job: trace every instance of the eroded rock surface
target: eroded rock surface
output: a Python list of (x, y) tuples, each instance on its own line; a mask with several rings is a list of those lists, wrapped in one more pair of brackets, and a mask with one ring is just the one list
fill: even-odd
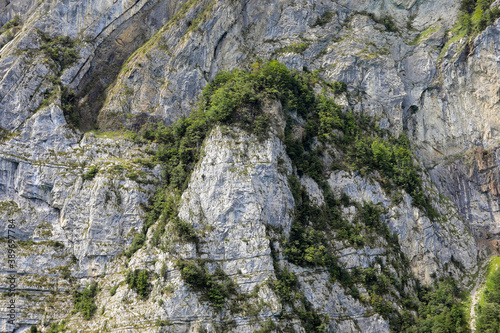
[[(498, 49), (500, 32), (498, 20), (469, 43), (462, 39), (450, 44), (447, 32), (457, 20), (458, 1), (413, 0), (341, 1), (336, 2), (251, 0), (245, 1), (69, 1), (0, 1), (0, 23), (4, 24), (19, 16), (21, 24), (0, 35), (0, 227), (3, 236), (9, 220), (15, 221), (19, 245), (17, 255), (19, 317), (14, 326), (7, 323), (3, 304), (0, 325), (2, 332), (22, 332), (35, 323), (44, 327), (67, 318), (69, 327), (80, 331), (151, 332), (237, 331), (253, 332), (283, 314), (291, 314), (286, 327), (301, 332), (303, 324), (272, 287), (279, 270), (285, 268), (296, 275), (300, 291), (325, 322), (327, 330), (346, 332), (389, 332), (389, 323), (368, 304), (355, 299), (344, 285), (330, 279), (326, 269), (298, 267), (287, 260), (278, 238), (289, 236), (295, 204), (287, 178), (295, 172), (280, 138), (274, 134), (264, 142), (235, 128), (215, 128), (204, 144), (203, 159), (198, 163), (180, 202), (179, 217), (194, 227), (200, 238), (198, 244), (182, 241), (167, 231), (161, 249), (151, 243), (157, 224), (149, 230), (145, 246), (128, 259), (118, 254), (127, 250), (144, 225), (145, 209), (162, 177), (161, 168), (141, 163), (156, 147), (133, 140), (126, 130), (139, 130), (145, 123), (159, 120), (169, 124), (193, 111), (202, 88), (221, 71), (247, 67), (258, 59), (275, 58), (296, 70), (315, 71), (328, 82), (345, 81), (349, 92), (336, 98), (344, 107), (378, 118), (378, 125), (396, 135), (406, 132), (418, 157), (426, 189), (441, 217), (433, 221), (412, 205), (412, 198), (402, 191), (400, 201), (385, 192), (375, 176), (362, 176), (354, 172), (338, 171), (330, 173), (327, 181), (336, 194), (346, 193), (355, 203), (372, 202), (386, 209), (382, 219), (396, 235), (413, 273), (422, 283), (431, 283), (435, 277), (451, 275), (470, 287), (483, 254), (477, 247), (477, 238), (498, 236), (498, 100), (499, 78)], [(247, 299), (246, 311), (218, 310), (182, 280), (176, 260), (204, 259), (211, 273), (219, 265)], [(390, 264), (395, 258), (382, 238), (359, 248), (336, 240), (337, 257), (345, 269), (366, 268), (381, 270), (380, 261), (401, 276)], [(95, 280), (102, 289), (96, 299), (98, 310), (91, 322), (72, 312), (72, 289)], [(77, 59), (65, 67), (46, 53), (47, 37), (70, 36)], [(147, 269), (156, 273), (148, 300), (143, 300), (123, 282), (129, 269)], [(322, 205), (326, 195), (310, 177), (299, 178), (314, 204)], [(5, 289), (7, 242), (1, 241), (1, 288)], [(76, 94), (76, 109), (68, 110), (63, 88)], [(71, 125), (69, 112), (79, 116), (79, 126)], [(121, 130), (107, 135), (87, 131), (97, 127), (102, 131)], [(352, 206), (343, 213), (352, 220), (357, 212)], [(392, 26), (379, 22), (389, 15)], [(283, 111), (275, 105), (276, 115)]]

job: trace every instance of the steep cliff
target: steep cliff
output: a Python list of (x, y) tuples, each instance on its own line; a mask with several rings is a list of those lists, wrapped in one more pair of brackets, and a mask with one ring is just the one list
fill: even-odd
[[(423, 286), (449, 276), (466, 290), (479, 282), (477, 276), (498, 235), (498, 141), (497, 119), (499, 79), (498, 50), (500, 32), (497, 20), (470, 39), (456, 32), (460, 1), (400, 0), (307, 2), (255, 0), (241, 1), (79, 0), (13, 1), (0, 1), (0, 133), (0, 286), (2, 290), (1, 332), (25, 332), (35, 325), (42, 331), (56, 331), (175, 332), (270, 332), (277, 331), (386, 332), (406, 329), (417, 316)], [(231, 118), (210, 109), (227, 80), (217, 74), (239, 68), (258, 76), (269, 59), (277, 59), (293, 72), (279, 72), (301, 78), (287, 97), (271, 95), (287, 90), (262, 84), (273, 93), (248, 97), (251, 103), (230, 105)], [(404, 157), (407, 174), (366, 162), (362, 155), (363, 138), (369, 138), (368, 152)], [(311, 131), (311, 117), (322, 117), (321, 111), (341, 118)], [(15, 267), (9, 267), (9, 229), (15, 230)], [(300, 95), (317, 99), (297, 112)], [(9, 322), (9, 300), (16, 300), (15, 323)], [(15, 276), (16, 292), (12, 298), (7, 278)], [(216, 115), (211, 121), (196, 114), (195, 109)], [(355, 136), (349, 130), (349, 120), (359, 125)], [(331, 109), (317, 110), (321, 102)], [(155, 123), (175, 126), (169, 130)]]

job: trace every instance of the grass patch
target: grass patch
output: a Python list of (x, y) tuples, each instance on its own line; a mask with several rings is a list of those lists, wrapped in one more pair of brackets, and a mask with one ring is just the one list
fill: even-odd
[(480, 299), (477, 306), (476, 332), (497, 332), (500, 327), (500, 257), (496, 257), (490, 260), (488, 268), (487, 280), (480, 296)]

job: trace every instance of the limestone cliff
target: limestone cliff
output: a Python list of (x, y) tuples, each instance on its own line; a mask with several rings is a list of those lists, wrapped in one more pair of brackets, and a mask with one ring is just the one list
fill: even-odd
[[(325, 205), (328, 196), (321, 183), (299, 173), (284, 143), (285, 112), (280, 105), (266, 106), (276, 125), (264, 140), (235, 126), (217, 125), (209, 132), (182, 195), (174, 198), (178, 219), (196, 233), (196, 238), (182, 238), (170, 223), (162, 226), (160, 217), (145, 228), (151, 201), (166, 178), (161, 165), (149, 162), (159, 145), (136, 135), (148, 125), (159, 121), (169, 125), (196, 110), (202, 89), (221, 72), (247, 67), (261, 59), (277, 59), (291, 69), (314, 74), (325, 83), (345, 82), (348, 90), (332, 96), (344, 110), (376, 118), (377, 128), (388, 131), (395, 137), (406, 132), (419, 165), (423, 188), (440, 218), (431, 218), (406, 191), (387, 192), (380, 174), (330, 168), (322, 178), (337, 199), (346, 195), (350, 201), (339, 208), (346, 221), (354, 226), (365, 202), (380, 208), (380, 220), (396, 238), (396, 245), (380, 234), (359, 246), (331, 235), (330, 245), (343, 273), (374, 272), (390, 281), (384, 297), (392, 312), (416, 311), (400, 300), (415, 298), (419, 284), (429, 284), (439, 277), (453, 277), (465, 288), (471, 288), (489, 249), (478, 246), (498, 236), (498, 111), (500, 23), (496, 21), (472, 40), (452, 38), (460, 1), (408, 0), (271, 1), (267, 0), (223, 1), (115, 0), (0, 1), (0, 119), (0, 288), (8, 292), (7, 276), (17, 276), (16, 324), (8, 323), (7, 292), (1, 296), (0, 328), (2, 332), (26, 332), (33, 324), (46, 332), (52, 323), (60, 323), (76, 332), (270, 332), (275, 331), (390, 332), (392, 319), (377, 306), (367, 284), (350, 285), (321, 266), (300, 266), (287, 258), (286, 245), (299, 203), (289, 179), (294, 176), (315, 206)], [(182, 276), (183, 263), (196, 265), (233, 291), (221, 308)], [(89, 321), (73, 310), (73, 294), (93, 281), (98, 284), (95, 313)], [(136, 269), (149, 272), (148, 297), (127, 285), (127, 276)], [(15, 225), (17, 246), (15, 274), (8, 268), (8, 220)], [(129, 253), (142, 231), (146, 232), (139, 249)], [(305, 131), (304, 120), (297, 116), (299, 130)]]

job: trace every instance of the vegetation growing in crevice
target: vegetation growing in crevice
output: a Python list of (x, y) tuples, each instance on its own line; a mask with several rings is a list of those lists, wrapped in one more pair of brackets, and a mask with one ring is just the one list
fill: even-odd
[(137, 292), (137, 294), (141, 296), (142, 299), (146, 299), (151, 291), (152, 287), (151, 283), (149, 281), (152, 275), (152, 273), (144, 269), (136, 269), (127, 273), (126, 281), (130, 289), (132, 289)]
[(3, 25), (0, 29), (0, 35), (13, 28), (14, 27), (20, 26), (22, 23), (20, 18), (19, 15), (15, 15), (12, 19)]
[(298, 43), (300, 42), (297, 42), (284, 47), (283, 47), (279, 49), (274, 52), (274, 55), (279, 55), (289, 53), (294, 53), (301, 54), (309, 47), (310, 43), (304, 42)]
[(384, 25), (385, 29), (390, 32), (397, 32), (398, 28), (393, 19), (390, 15), (380, 16), (381, 17), (374, 15), (376, 14), (365, 12), (367, 11), (361, 11), (360, 14), (368, 16), (370, 19), (379, 24), (380, 24)]
[(178, 260), (176, 266), (179, 270), (184, 281), (195, 290), (202, 293), (204, 300), (210, 301), (214, 308), (221, 311), (229, 297), (237, 294), (236, 287), (233, 281), (229, 278), (221, 267), (217, 266), (213, 273), (209, 273), (207, 269), (203, 266), (206, 264), (202, 262), (186, 261)]
[(97, 174), (99, 172), (99, 168), (95, 165), (91, 167), (89, 171), (85, 172), (82, 176), (82, 179), (85, 180), (90, 180), (94, 179), (94, 178)]
[(500, 15), (500, 9), (496, 7), (490, 8), (490, 7), (494, 0), (461, 0), (460, 7), (459, 19), (455, 31), (466, 35), (477, 34), (484, 30), (488, 26), (492, 24)]
[(5, 37), (0, 43), (0, 50), (4, 46), (9, 42), (14, 39), (15, 35), (20, 29), (20, 27), (22, 24), (20, 17), (18, 15), (14, 16), (15, 17), (3, 25), (0, 29), (0, 35), (2, 35), (6, 33)]
[(85, 320), (90, 320), (93, 316), (97, 308), (95, 301), (95, 297), (98, 291), (98, 287), (96, 282), (91, 283), (93, 284), (88, 285), (84, 288), (82, 292), (75, 290), (73, 294), (73, 301), (76, 312), (80, 312)]
[(8, 140), (17, 134), (1, 127), (0, 128), (0, 142), (3, 142)]
[(334, 13), (328, 10), (324, 12), (316, 19), (316, 20), (312, 27), (321, 26), (321, 27), (325, 25), (331, 21), (333, 17)]
[[(320, 206), (312, 204), (306, 191), (300, 184), (296, 177), (290, 176), (289, 181), (295, 203), (295, 211), (289, 239), (284, 242), (286, 258), (292, 263), (306, 267), (325, 267), (330, 274), (331, 280), (341, 283), (352, 296), (372, 306), (374, 310), (390, 321), (391, 327), (394, 331), (399, 331), (411, 324), (407, 313), (399, 313), (392, 305), (389, 299), (397, 300), (402, 299), (405, 308), (416, 308), (416, 302), (406, 290), (415, 282), (409, 268), (409, 261), (401, 251), (397, 236), (391, 233), (386, 224), (381, 221), (382, 208), (370, 202), (366, 202), (362, 205), (353, 202), (344, 194), (336, 200), (326, 183), (322, 185), (325, 189), (325, 202)], [(335, 241), (345, 241), (355, 248), (369, 245), (376, 247), (381, 245), (386, 249), (388, 258), (393, 258), (392, 262), (386, 263), (379, 257), (371, 267), (364, 269), (355, 268), (350, 272), (341, 265), (336, 258), (336, 252)], [(352, 223), (342, 216), (342, 209), (347, 206), (355, 206), (357, 211)], [(358, 290), (357, 285), (362, 285), (368, 293), (368, 298), (363, 297)], [(391, 273), (390, 267), (398, 272), (397, 276)], [(384, 243), (379, 245), (381, 237)]]
[[(70, 330), (68, 329), (70, 328), (66, 327), (66, 320), (62, 320), (60, 323), (53, 323), (51, 324), (49, 329), (44, 332), (49, 333), (53, 333), (66, 332)], [(36, 333), (36, 330), (35, 331)]]
[(45, 97), (41, 104), (41, 107), (48, 106), (56, 96), (60, 95), (61, 107), (65, 116), (67, 121), (75, 127), (79, 127), (80, 115), (75, 108), (76, 101), (74, 92), (63, 86), (60, 78), (65, 69), (70, 68), (80, 58), (76, 51), (77, 47), (77, 40), (72, 39), (67, 36), (59, 36), (51, 37), (39, 30), (37, 30), (42, 40), (41, 49), (48, 58), (52, 60), (51, 67), (56, 74), (48, 79), (54, 87), (45, 92)]
[(319, 315), (314, 309), (312, 305), (300, 291), (297, 277), (286, 268), (281, 268), (278, 263), (277, 256), (275, 249), (271, 247), (274, 269), (277, 280), (270, 282), (270, 286), (279, 297), (283, 305), (291, 308), (291, 314), (284, 311), (280, 314), (280, 320), (290, 319), (294, 315), (299, 318), (306, 332), (325, 332), (325, 328), (329, 320), (328, 316)]
[(42, 40), (41, 50), (52, 60), (58, 65), (57, 72), (59, 77), (65, 69), (70, 67), (77, 61), (79, 57), (76, 52), (76, 41), (67, 36), (61, 36), (51, 37), (47, 34), (43, 33), (39, 30)]

